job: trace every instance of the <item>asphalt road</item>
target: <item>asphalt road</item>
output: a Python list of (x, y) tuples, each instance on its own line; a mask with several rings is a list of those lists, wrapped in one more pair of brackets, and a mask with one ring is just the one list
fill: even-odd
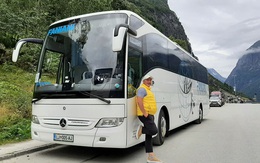
[[(169, 137), (166, 138), (165, 143), (161, 146), (155, 146), (154, 150), (157, 156), (166, 163), (260, 163), (260, 104), (226, 104), (221, 107), (211, 107), (211, 111), (201, 124), (189, 124), (177, 129), (171, 131)], [(60, 146), (33, 153), (24, 155), (6, 160), (2, 163), (24, 162), (51, 163), (57, 162), (68, 163), (100, 163), (104, 162), (109, 163), (146, 163), (146, 155), (144, 149), (144, 144), (140, 144), (128, 149), (108, 149), (66, 146)]]

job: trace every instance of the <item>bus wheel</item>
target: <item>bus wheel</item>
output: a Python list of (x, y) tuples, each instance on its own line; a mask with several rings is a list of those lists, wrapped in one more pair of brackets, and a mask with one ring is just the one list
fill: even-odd
[(200, 124), (202, 122), (203, 118), (203, 111), (201, 107), (199, 109), (199, 117), (195, 122), (195, 123)]
[(159, 114), (158, 121), (158, 133), (156, 137), (154, 137), (153, 142), (154, 145), (162, 145), (164, 142), (165, 136), (166, 138), (167, 128), (167, 121), (165, 117), (165, 114), (163, 110), (161, 110)]

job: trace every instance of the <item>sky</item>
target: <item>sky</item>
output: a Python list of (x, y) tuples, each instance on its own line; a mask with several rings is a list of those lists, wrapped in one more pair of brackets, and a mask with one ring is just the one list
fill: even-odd
[(200, 62), (207, 68), (213, 68), (221, 75), (226, 78), (227, 78), (236, 65), (237, 61), (244, 54), (247, 49), (260, 39), (260, 0), (168, 0), (168, 4), (171, 10), (175, 12), (180, 21), (191, 44), (194, 54), (198, 57)]

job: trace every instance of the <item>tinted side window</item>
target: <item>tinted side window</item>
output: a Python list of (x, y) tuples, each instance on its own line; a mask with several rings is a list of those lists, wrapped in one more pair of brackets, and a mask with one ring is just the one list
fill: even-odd
[(193, 63), (194, 71), (194, 78), (199, 81), (207, 84), (208, 82), (208, 76), (207, 69), (201, 65), (197, 62), (194, 61)]
[(183, 57), (183, 52), (172, 43), (170, 41), (168, 44), (168, 62), (169, 70), (175, 73), (178, 73), (180, 70), (180, 64)]
[(143, 60), (144, 72), (145, 72), (154, 67), (160, 67), (164, 69), (168, 69), (168, 60), (167, 56), (168, 52), (167, 45), (167, 40), (160, 36), (156, 34), (149, 34), (145, 37), (144, 56), (144, 62)]
[(193, 78), (193, 70), (192, 66), (193, 67), (191, 62), (191, 58), (189, 56), (185, 55), (184, 54), (183, 59), (180, 64), (180, 67), (179, 74), (184, 76), (186, 77)]

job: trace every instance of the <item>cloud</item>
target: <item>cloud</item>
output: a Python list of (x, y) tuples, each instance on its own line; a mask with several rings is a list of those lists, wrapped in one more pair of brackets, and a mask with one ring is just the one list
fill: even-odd
[(246, 51), (245, 54), (258, 53), (260, 52), (260, 47), (256, 47), (258, 48), (251, 48)]
[(168, 0), (169, 7), (175, 12), (183, 26), (191, 44), (194, 54), (199, 57), (200, 62), (205, 66), (209, 68), (213, 68), (221, 74), (222, 76), (227, 77), (235, 66), (238, 60), (250, 46), (260, 39), (259, 32), (260, 34), (260, 1), (252, 0), (228, 0), (230, 1), (222, 0), (215, 1), (199, 0)]

